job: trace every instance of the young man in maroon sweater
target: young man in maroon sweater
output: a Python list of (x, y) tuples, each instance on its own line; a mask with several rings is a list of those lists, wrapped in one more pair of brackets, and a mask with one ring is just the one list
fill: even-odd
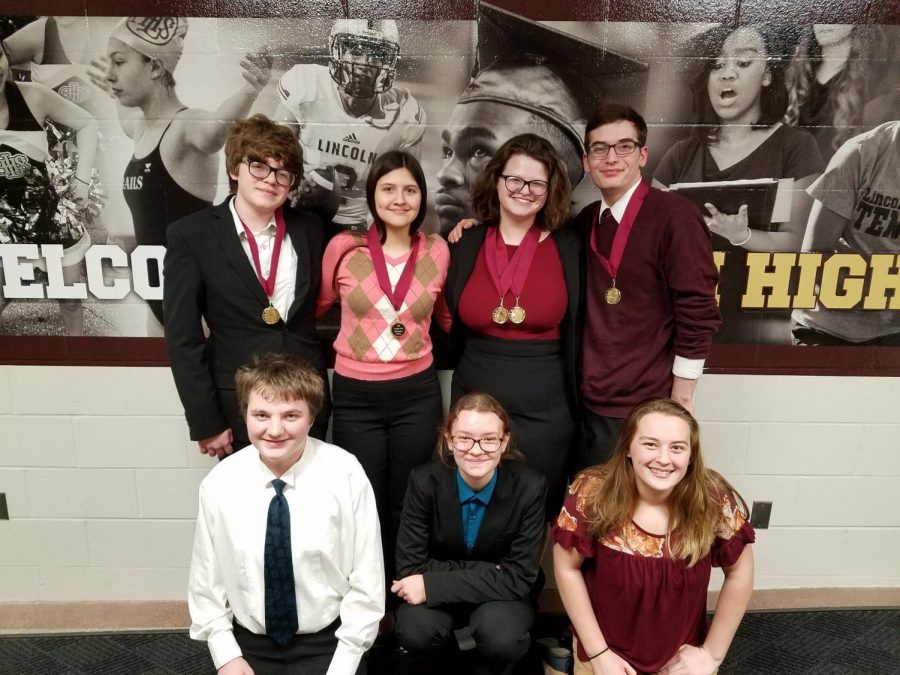
[(606, 104), (595, 110), (586, 124), (584, 167), (601, 193), (602, 199), (584, 208), (576, 219), (586, 258), (586, 305), (582, 348), (581, 381), (585, 446), (582, 467), (607, 461), (623, 421), (634, 406), (652, 397), (669, 396), (692, 411), (694, 389), (721, 321), (716, 299), (717, 269), (713, 260), (709, 232), (698, 209), (685, 198), (649, 187), (640, 174), (648, 158), (646, 122), (636, 111), (624, 105)]

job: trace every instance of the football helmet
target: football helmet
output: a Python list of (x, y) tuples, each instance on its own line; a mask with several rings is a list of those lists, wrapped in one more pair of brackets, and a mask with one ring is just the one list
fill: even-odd
[(341, 19), (336, 21), (331, 31), (329, 43), (330, 51), (329, 71), (332, 79), (347, 95), (362, 98), (369, 98), (389, 90), (393, 82), (400, 50), (397, 23), (392, 20)]

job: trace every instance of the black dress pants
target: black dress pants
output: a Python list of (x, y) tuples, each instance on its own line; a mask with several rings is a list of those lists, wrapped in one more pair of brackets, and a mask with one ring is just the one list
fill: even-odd
[(333, 396), (333, 442), (356, 456), (373, 486), (381, 528), (386, 576), (389, 583), (395, 572), (394, 553), (402, 508), (410, 472), (414, 468), (429, 461), (435, 452), (437, 432), (443, 416), (443, 406), (439, 384), (434, 367), (429, 367), (426, 371), (408, 377), (383, 381), (369, 381), (353, 379), (334, 373), (332, 382)]
[(404, 603), (397, 608), (395, 630), (399, 643), (411, 653), (411, 658), (426, 661), (431, 658), (430, 666), (439, 671), (441, 662), (449, 664), (457, 660), (454, 630), (468, 626), (477, 648), (461, 657), (469, 662), (467, 671), (479, 675), (504, 675), (513, 671), (515, 664), (528, 653), (531, 641), (529, 632), (534, 620), (534, 610), (530, 601), (526, 599), (521, 601), (493, 601), (480, 604), (452, 604), (431, 608), (425, 605), (411, 605)]

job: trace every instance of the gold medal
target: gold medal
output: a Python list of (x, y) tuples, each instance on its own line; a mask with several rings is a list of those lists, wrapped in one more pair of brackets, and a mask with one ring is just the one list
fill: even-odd
[(605, 299), (608, 304), (613, 305), (618, 304), (622, 298), (622, 294), (620, 290), (614, 286), (613, 286), (605, 291)]
[(492, 313), (492, 318), (494, 322), (501, 325), (506, 323), (509, 318), (509, 311), (502, 304), (495, 308)]
[(520, 324), (524, 322), (526, 314), (524, 309), (518, 303), (518, 298), (516, 304), (513, 308), (509, 310), (509, 319), (512, 323), (516, 324)]
[(274, 306), (270, 305), (264, 309), (262, 313), (262, 319), (265, 323), (269, 325), (273, 325), (277, 323), (280, 319), (280, 315), (277, 309)]

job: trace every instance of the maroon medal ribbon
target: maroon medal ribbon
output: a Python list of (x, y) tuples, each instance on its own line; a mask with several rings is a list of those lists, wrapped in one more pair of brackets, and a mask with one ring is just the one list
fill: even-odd
[[(369, 227), (367, 234), (367, 242), (378, 282), (381, 290), (391, 303), (392, 306), (398, 313), (411, 286), (421, 238), (419, 233), (414, 233), (411, 238), (411, 250), (397, 283), (392, 290), (380, 236), (374, 224)], [(406, 330), (399, 321), (392, 326), (392, 332), (399, 338)]]
[(599, 211), (600, 205), (598, 205), (598, 214), (591, 232), (590, 241), (591, 248), (603, 267), (610, 275), (614, 283), (633, 224), (646, 196), (649, 192), (649, 185), (642, 179), (632, 195), (621, 220), (618, 224), (612, 243), (609, 260), (599, 252), (598, 239), (598, 228), (600, 215)]
[(506, 293), (511, 290), (514, 296), (520, 296), (537, 250), (541, 232), (535, 227), (531, 227), (510, 259), (506, 246), (497, 226), (488, 227), (485, 242), (485, 262), (489, 273), (501, 300), (505, 297)]
[(280, 206), (275, 212), (276, 230), (270, 265), (269, 275), (265, 278), (262, 273), (258, 246), (253, 233), (247, 225), (239, 218), (246, 234), (257, 276), (270, 303), (275, 289), (277, 271), (282, 245), (286, 231), (286, 226)]

